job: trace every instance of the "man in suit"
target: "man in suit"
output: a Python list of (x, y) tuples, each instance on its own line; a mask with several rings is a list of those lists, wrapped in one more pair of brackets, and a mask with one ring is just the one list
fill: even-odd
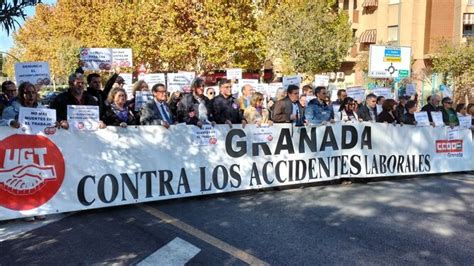
[(376, 106), (377, 102), (377, 97), (376, 95), (371, 93), (366, 96), (366, 99), (365, 104), (360, 107), (357, 113), (358, 117), (364, 121), (367, 121), (376, 122), (377, 116), (377, 110)]
[(299, 87), (295, 85), (289, 85), (287, 89), (287, 96), (283, 99), (276, 102), (274, 106), (273, 112), (272, 119), (274, 123), (293, 123), (297, 126), (301, 126), (304, 125), (304, 110), (299, 101)]
[(155, 84), (152, 88), (152, 93), (154, 98), (147, 103), (142, 107), (140, 121), (141, 125), (161, 125), (168, 129), (173, 122), (169, 107), (166, 102), (167, 94), (167, 90), (164, 84)]

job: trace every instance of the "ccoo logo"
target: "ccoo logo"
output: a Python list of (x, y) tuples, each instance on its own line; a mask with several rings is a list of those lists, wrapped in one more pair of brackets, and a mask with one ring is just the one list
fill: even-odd
[(51, 199), (57, 192), (63, 183), (65, 171), (65, 164), (62, 154), (56, 145), (46, 137), (35, 135), (12, 135), (0, 142), (0, 206), (14, 210), (28, 210), (36, 208), (42, 205)]

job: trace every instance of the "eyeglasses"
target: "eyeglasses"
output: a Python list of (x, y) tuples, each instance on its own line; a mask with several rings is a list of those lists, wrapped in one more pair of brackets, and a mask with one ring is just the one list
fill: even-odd
[(446, 102), (446, 104), (453, 104), (453, 102)]
[(158, 90), (155, 92), (160, 93), (165, 93), (168, 91), (164, 90)]

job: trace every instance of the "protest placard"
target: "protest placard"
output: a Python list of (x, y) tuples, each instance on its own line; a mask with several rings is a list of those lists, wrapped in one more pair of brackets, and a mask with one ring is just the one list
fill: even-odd
[(165, 85), (166, 83), (165, 74), (163, 73), (146, 73), (148, 74), (143, 74), (139, 76), (139, 79), (143, 80), (147, 83), (150, 90), (151, 90), (154, 85), (157, 84), (161, 84)]
[(322, 86), (326, 87), (330, 85), (329, 84), (330, 77), (326, 75), (315, 75), (314, 87)]
[(112, 49), (108, 48), (80, 48), (80, 59), (83, 64), (82, 68), (85, 70), (112, 70), (113, 54)]
[(431, 112), (432, 121), (433, 121), (436, 127), (440, 126), (444, 126), (445, 125), (443, 120), (442, 113), (440, 112)]
[(362, 87), (351, 87), (346, 90), (347, 96), (352, 98), (359, 103), (360, 103), (364, 100), (365, 94), (365, 89)]
[(408, 96), (412, 96), (416, 94), (416, 84), (412, 83), (408, 84), (407, 83), (406, 89), (406, 93), (404, 93)]
[(254, 143), (264, 143), (271, 142), (273, 139), (273, 129), (267, 124), (263, 124), (259, 127), (256, 127), (253, 132), (253, 136), (252, 141)]
[(93, 131), (98, 129), (99, 123), (99, 106), (74, 105), (67, 105), (67, 119), (71, 129), (79, 131)]
[(182, 92), (189, 92), (190, 90), (191, 84), (193, 80), (195, 77), (195, 73), (193, 72), (182, 72), (178, 73), (168, 73), (167, 76), (167, 88), (169, 92), (181, 91)]
[(55, 125), (56, 119), (56, 110), (52, 109), (30, 108), (24, 107), (20, 107), (19, 111), (18, 122), (19, 120), (21, 130), (26, 134), (33, 134), (44, 133), (47, 135), (53, 135), (56, 131)]
[(29, 82), (35, 85), (39, 85), (40, 86), (44, 85), (46, 86), (51, 84), (50, 71), (48, 62), (23, 62), (21, 63), (15, 63), (15, 78), (18, 86), (25, 82)]
[(153, 94), (149, 91), (137, 91), (135, 97), (135, 111), (140, 111), (143, 105), (145, 104), (152, 99), (153, 99)]
[(469, 115), (464, 116), (458, 115), (459, 125), (461, 128), (470, 129), (472, 125), (472, 117), (473, 116)]
[(194, 145), (205, 146), (216, 145), (218, 140), (216, 131), (212, 125), (203, 125), (202, 128), (197, 127), (193, 127), (192, 129), (193, 133), (192, 138), (192, 142)]
[(372, 93), (376, 95), (377, 96), (382, 96), (386, 99), (391, 99), (393, 98), (392, 93), (390, 88), (376, 88), (372, 90)]
[(118, 66), (119, 67), (129, 67), (133, 66), (132, 55), (132, 49), (130, 48), (113, 48), (112, 51), (112, 66), (114, 67)]
[(271, 98), (276, 97), (276, 93), (279, 88), (283, 88), (283, 84), (281, 83), (269, 83), (267, 89), (266, 95)]
[(295, 85), (299, 87), (300, 87), (301, 79), (302, 78), (298, 75), (293, 75), (295, 76), (284, 76), (283, 79), (283, 86), (286, 90), (287, 89), (289, 85)]
[(242, 78), (242, 69), (240, 68), (233, 68), (231, 69), (226, 69), (226, 78), (229, 79), (234, 79), (241, 80)]
[(414, 113), (415, 119), (417, 123), (416, 126), (430, 126), (430, 123), (428, 115), (426, 111), (419, 111), (421, 112), (416, 112)]

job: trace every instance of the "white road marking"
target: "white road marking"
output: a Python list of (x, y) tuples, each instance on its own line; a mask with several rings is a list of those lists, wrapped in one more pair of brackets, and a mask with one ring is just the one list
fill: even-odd
[(137, 264), (137, 266), (177, 266), (183, 265), (193, 258), (194, 256), (198, 254), (201, 250), (195, 246), (177, 237), (171, 241), (167, 244), (156, 251), (154, 253)]
[(28, 222), (21, 219), (12, 220), (10, 221), (0, 222), (0, 242), (11, 239), (15, 238), (19, 235), (33, 230), (42, 227), (51, 223), (56, 222), (72, 214), (73, 213), (67, 214), (61, 214), (47, 215), (45, 220), (37, 220), (33, 222)]
[(256, 257), (223, 241), (209, 234), (181, 221), (177, 218), (171, 216), (159, 210), (148, 205), (144, 205), (137, 205), (146, 212), (156, 217), (165, 222), (170, 224), (191, 235), (229, 254), (234, 257), (239, 259), (250, 265), (269, 265), (267, 262), (263, 261)]

